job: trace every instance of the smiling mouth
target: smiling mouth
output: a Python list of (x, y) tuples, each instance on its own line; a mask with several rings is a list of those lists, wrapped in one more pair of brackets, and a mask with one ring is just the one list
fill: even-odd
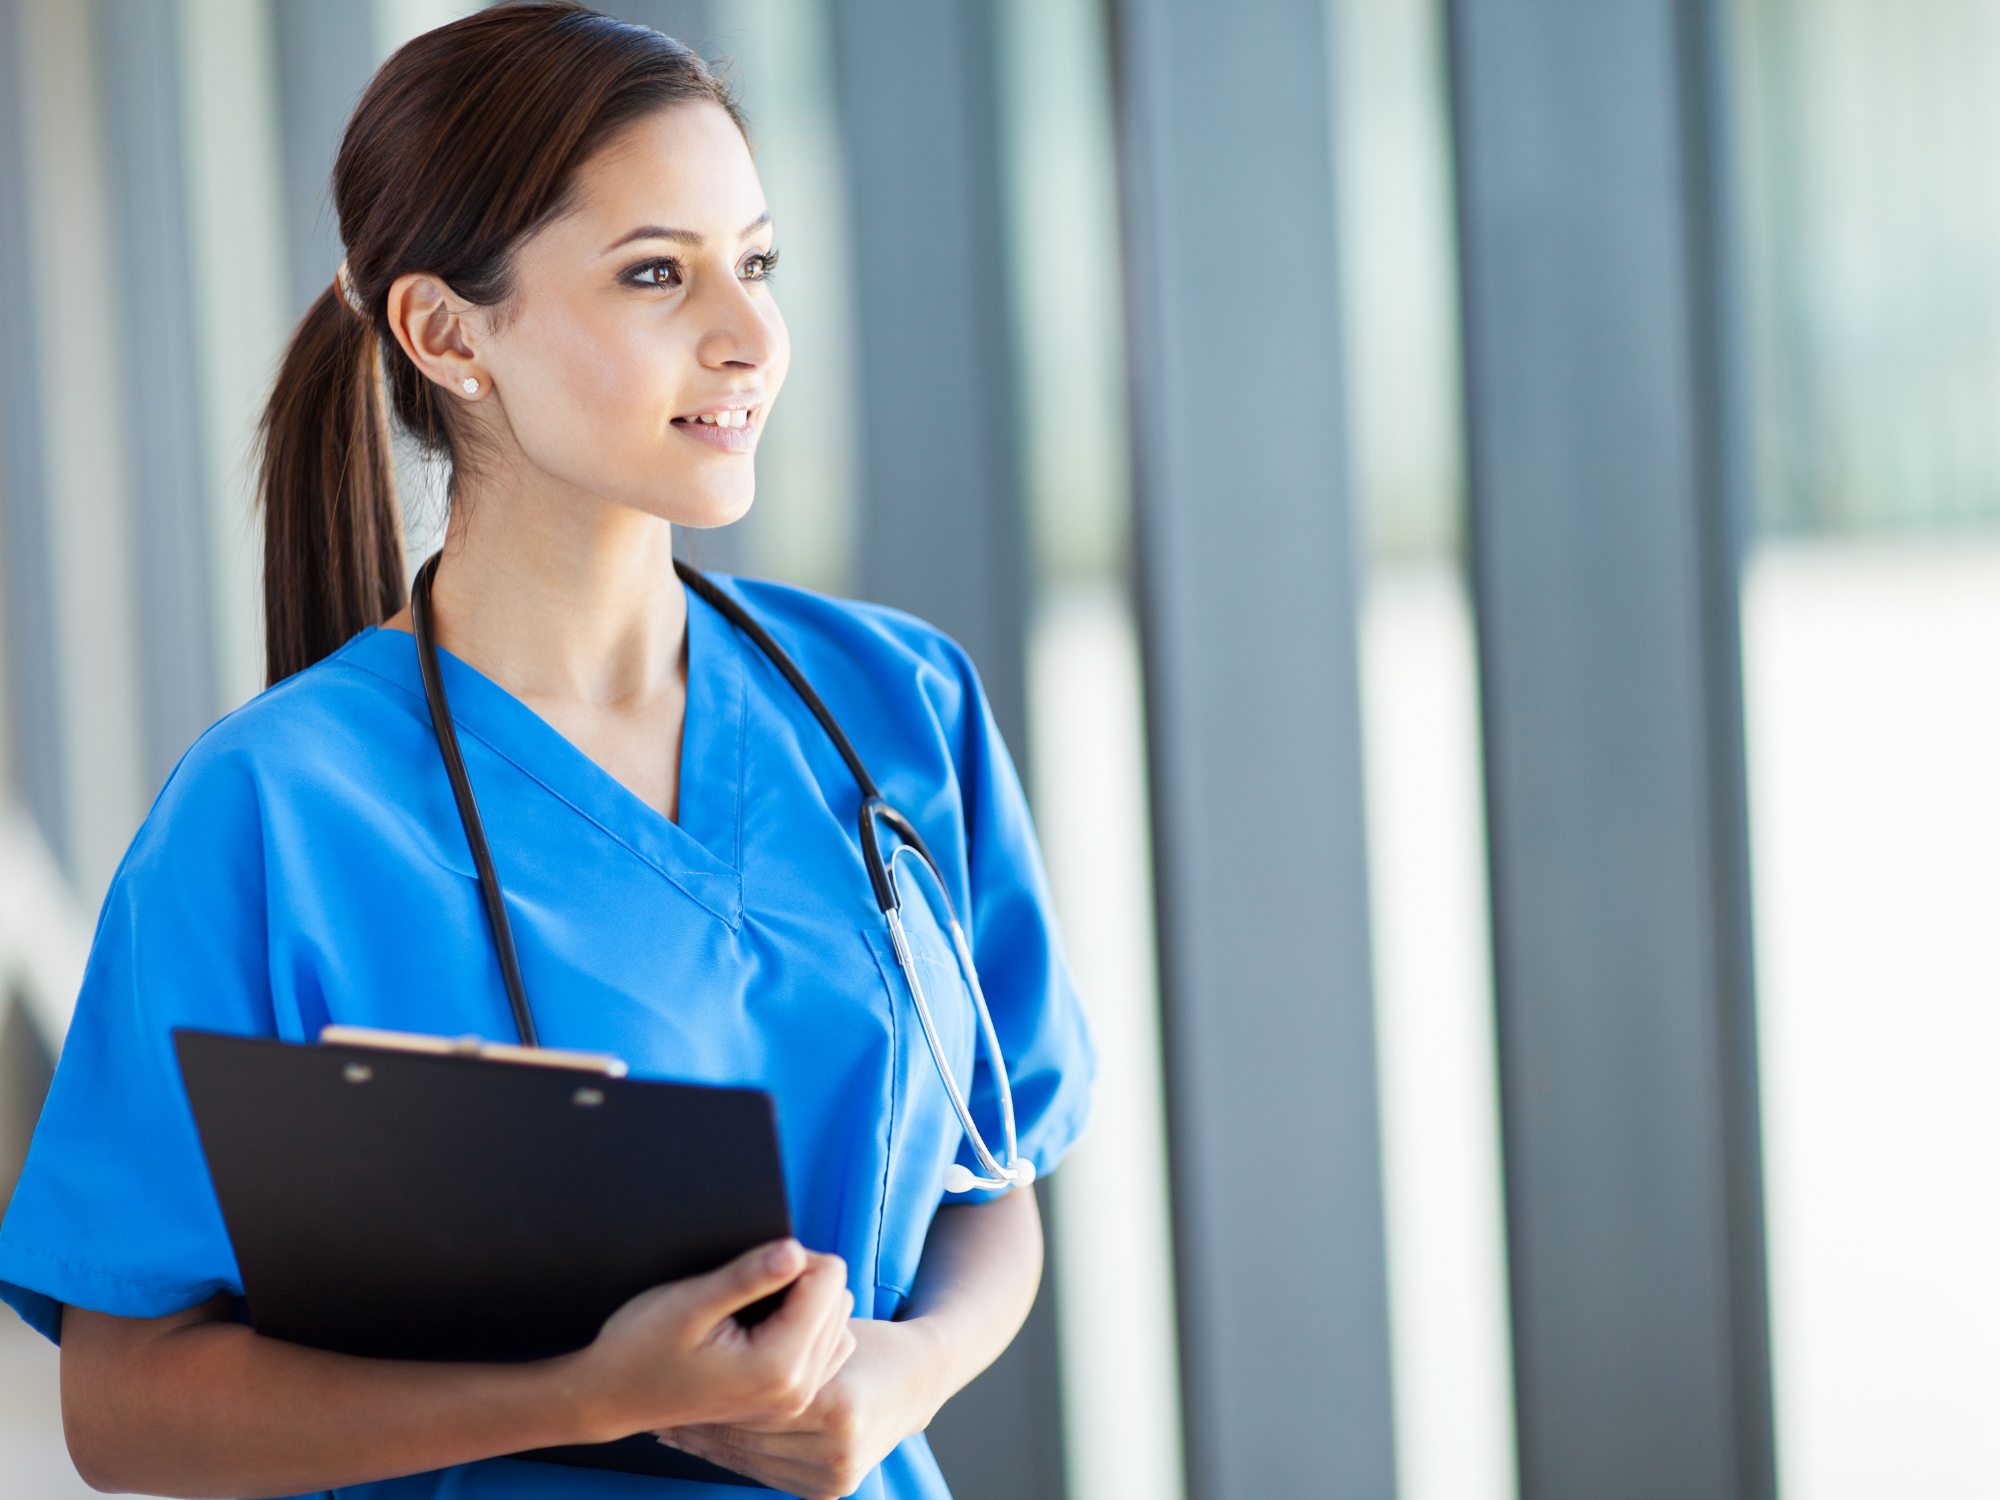
[(755, 406), (704, 413), (691, 417), (673, 419), (678, 424), (692, 424), (709, 425), (725, 428), (742, 428), (748, 426)]
[(694, 439), (729, 452), (748, 452), (755, 446), (759, 433), (755, 418), (760, 409), (756, 405), (695, 414), (691, 416), (673, 418), (672, 426)]

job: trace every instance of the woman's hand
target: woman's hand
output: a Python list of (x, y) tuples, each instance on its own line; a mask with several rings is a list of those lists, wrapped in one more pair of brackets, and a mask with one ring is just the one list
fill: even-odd
[[(626, 1304), (607, 1321), (595, 1342), (575, 1357), (573, 1392), (585, 1426), (606, 1442), (668, 1424), (781, 1422), (801, 1416), (856, 1348), (848, 1323), (855, 1301), (845, 1285), (846, 1266), (838, 1256), (808, 1252), (791, 1239), (748, 1252), (715, 1272), (650, 1289)], [(788, 1287), (783, 1304), (764, 1321), (746, 1329), (735, 1317), (736, 1312)]]
[(991, 1202), (944, 1206), (934, 1217), (902, 1322), (853, 1321), (854, 1354), (802, 1412), (793, 1417), (753, 1422), (733, 1421), (661, 1424), (662, 1441), (809, 1500), (849, 1496), (900, 1441), (927, 1426), (940, 1407), (1005, 1350), (1030, 1310), (1040, 1278), (1043, 1245), (1034, 1189), (1022, 1186)]
[(832, 1500), (853, 1494), (868, 1474), (906, 1437), (925, 1428), (948, 1395), (946, 1357), (930, 1324), (923, 1322), (895, 1323), (856, 1318), (850, 1323), (853, 1354), (801, 1413), (775, 1421), (680, 1426), (659, 1433), (663, 1442), (807, 1500)]

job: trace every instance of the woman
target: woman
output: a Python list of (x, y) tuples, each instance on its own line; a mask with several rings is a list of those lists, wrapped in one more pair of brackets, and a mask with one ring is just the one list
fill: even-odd
[[(977, 1166), (926, 1047), (856, 841), (857, 780), (771, 659), (673, 571), (670, 527), (727, 524), (751, 505), (754, 452), (788, 366), (769, 214), (732, 100), (683, 46), (566, 3), (492, 8), (418, 39), (386, 63), (358, 107), (334, 171), (346, 265), (295, 332), (267, 412), (263, 480), (270, 691), (205, 734), (169, 781), (109, 891), (72, 1033), (0, 1242), (0, 1295), (61, 1345), (65, 1422), (78, 1469), (97, 1487), (189, 1496), (726, 1496), (728, 1488), (513, 1461), (502, 1454), (644, 1433), (796, 1495), (943, 1496), (922, 1430), (937, 1408), (1005, 1348), (1039, 1280), (1041, 1236), (1032, 1187), (946, 1195), (947, 1169)], [(506, 1367), (371, 1361), (265, 1340), (238, 1318), (236, 1269), (171, 1055), (175, 1026), (312, 1040), (327, 1022), (514, 1040), (507, 990), (425, 699), (403, 576), (382, 389), (402, 427), (451, 462), (451, 520), (430, 596), (451, 716), (485, 824), (541, 1042), (622, 1055), (637, 1073), (772, 1091), (798, 1238), (634, 1299), (575, 1355)], [(911, 618), (766, 584), (717, 581), (793, 657), (938, 860), (970, 936), (1009, 1072), (1024, 1161), (1051, 1169), (1087, 1112), (1091, 1052), (1057, 951), (1025, 803), (970, 666), (953, 644)], [(934, 1004), (943, 1051), (990, 1134), (998, 1102), (961, 989)], [(747, 1331), (732, 1312), (789, 1285), (781, 1311)]]

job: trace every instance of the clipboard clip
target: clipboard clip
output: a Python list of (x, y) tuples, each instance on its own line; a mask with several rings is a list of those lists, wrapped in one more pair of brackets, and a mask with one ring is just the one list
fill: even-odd
[(317, 1040), (322, 1044), (439, 1056), (458, 1056), (583, 1072), (611, 1078), (625, 1078), (629, 1070), (626, 1062), (612, 1055), (490, 1042), (473, 1034), (455, 1038), (366, 1027), (332, 1024), (323, 1027)]

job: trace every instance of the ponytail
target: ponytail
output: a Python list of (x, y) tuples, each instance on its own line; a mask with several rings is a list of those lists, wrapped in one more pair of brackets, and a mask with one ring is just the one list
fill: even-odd
[(377, 335), (372, 321), (351, 311), (331, 285), (304, 315), (290, 342), (263, 419), (259, 498), (264, 530), (264, 588), (267, 683), (273, 685), (334, 652), (360, 630), (400, 610), (406, 592), (401, 526), (380, 384)]

